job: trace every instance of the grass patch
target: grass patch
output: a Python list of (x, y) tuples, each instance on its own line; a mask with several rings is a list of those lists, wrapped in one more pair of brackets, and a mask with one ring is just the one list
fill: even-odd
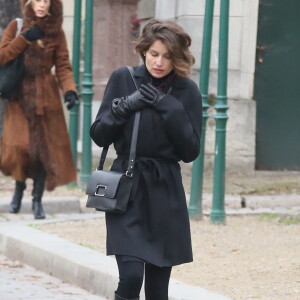
[(40, 230), (41, 230), (41, 226), (37, 224), (29, 224), (28, 226), (35, 229)]
[(278, 222), (286, 225), (293, 225), (300, 224), (300, 216), (283, 216), (285, 217), (281, 217)]
[(5, 219), (3, 220), (9, 221), (9, 218), (3, 214), (0, 214), (0, 218)]
[(259, 186), (255, 187), (255, 191), (254, 191), (251, 193), (263, 194), (267, 193), (271, 191), (275, 193), (282, 193), (295, 189), (299, 189), (300, 187), (300, 183), (298, 182), (281, 182), (277, 183), (272, 183), (266, 184)]
[(259, 218), (261, 219), (259, 220), (263, 220), (270, 221), (274, 220), (279, 217), (278, 216), (277, 214), (266, 213), (262, 213)]
[(80, 242), (79, 245), (84, 247), (89, 248), (93, 250), (95, 250), (95, 248), (91, 246)]
[(68, 190), (76, 190), (80, 188), (78, 184), (76, 183), (78, 182), (75, 182), (71, 183), (67, 185), (66, 186)]
[(263, 221), (273, 222), (282, 224), (287, 225), (293, 225), (300, 224), (300, 216), (297, 215), (295, 216), (280, 215), (269, 213), (264, 213), (260, 215), (259, 219)]

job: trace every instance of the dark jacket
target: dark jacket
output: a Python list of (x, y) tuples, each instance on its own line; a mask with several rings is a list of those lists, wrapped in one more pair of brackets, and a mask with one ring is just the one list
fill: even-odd
[[(137, 145), (137, 156), (133, 181), (133, 186), (127, 211), (122, 215), (106, 213), (107, 235), (107, 255), (117, 254), (136, 257), (153, 264), (160, 266), (171, 266), (192, 261), (192, 253), (189, 220), (184, 189), (182, 183), (179, 161), (191, 162), (199, 155), (202, 120), (202, 111), (201, 96), (195, 83), (189, 79), (175, 76), (171, 84), (172, 92), (167, 96), (154, 108), (147, 108), (142, 110)], [(127, 120), (117, 118), (112, 114), (111, 105), (113, 99), (128, 95), (134, 92), (135, 88), (127, 68), (121, 68), (113, 72), (107, 85), (103, 101), (95, 121), (91, 128), (90, 133), (96, 144), (102, 147), (114, 143), (118, 158), (113, 162), (112, 170), (121, 171), (126, 170), (134, 118), (134, 114)], [(143, 82), (147, 82), (146, 69), (144, 65), (135, 68), (134, 76), (138, 86)]]

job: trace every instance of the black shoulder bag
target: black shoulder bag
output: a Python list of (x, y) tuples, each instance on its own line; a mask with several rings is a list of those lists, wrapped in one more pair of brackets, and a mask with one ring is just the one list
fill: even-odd
[[(140, 115), (139, 110), (135, 115), (131, 144), (127, 171), (124, 173), (112, 171), (107, 171), (103, 170), (105, 159), (108, 151), (108, 147), (104, 147), (102, 151), (98, 167), (92, 174), (87, 186), (86, 193), (88, 196), (86, 207), (93, 208), (99, 211), (103, 211), (113, 213), (124, 213), (126, 210), (131, 191), (134, 166), (136, 153), (136, 147)], [(137, 89), (138, 88), (134, 79), (132, 67), (127, 67), (131, 75), (133, 81)]]
[[(23, 58), (23, 54), (21, 54), (11, 61), (3, 65), (0, 65), (0, 97), (4, 99), (12, 99), (17, 98), (21, 89), (23, 76), (24, 76), (25, 68)], [(22, 19), (17, 18), (17, 26), (16, 37), (20, 33), (23, 23)]]

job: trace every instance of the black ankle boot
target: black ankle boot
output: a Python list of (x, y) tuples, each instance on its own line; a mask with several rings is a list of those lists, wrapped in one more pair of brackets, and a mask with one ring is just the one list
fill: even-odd
[(139, 300), (139, 298), (132, 299), (124, 298), (120, 296), (115, 293), (115, 297), (114, 300)]
[(35, 201), (33, 199), (32, 206), (32, 210), (34, 214), (34, 218), (37, 219), (45, 219), (45, 215), (42, 204), (41, 202)]
[(18, 213), (21, 207), (21, 202), (23, 197), (23, 193), (26, 188), (26, 186), (25, 181), (16, 181), (15, 187), (15, 191), (11, 202), (9, 212), (12, 213)]

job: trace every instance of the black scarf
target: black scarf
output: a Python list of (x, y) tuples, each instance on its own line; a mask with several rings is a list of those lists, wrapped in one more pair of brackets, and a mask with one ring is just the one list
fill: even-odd
[(164, 77), (158, 78), (152, 76), (146, 68), (147, 72), (148, 81), (159, 90), (165, 92), (166, 92), (170, 89), (172, 81), (173, 80), (175, 75), (173, 71), (172, 71)]

